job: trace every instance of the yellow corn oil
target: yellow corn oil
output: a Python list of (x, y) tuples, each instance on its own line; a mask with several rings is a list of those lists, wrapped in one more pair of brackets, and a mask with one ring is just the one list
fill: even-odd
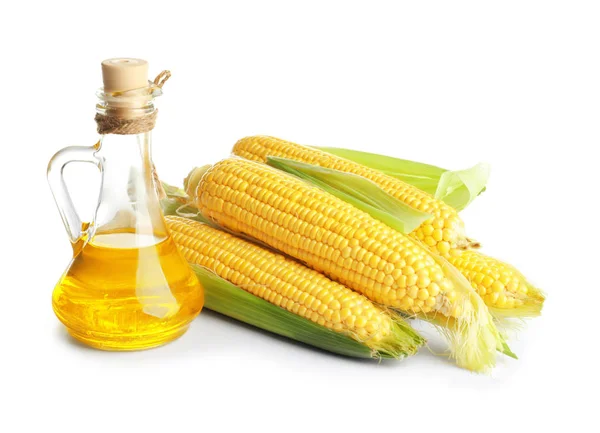
[(54, 290), (53, 297), (53, 309), (73, 337), (91, 346), (104, 349), (131, 350), (153, 347), (177, 338), (186, 330), (190, 322), (198, 313), (203, 301), (203, 292), (195, 289), (199, 283), (181, 258), (171, 237), (161, 239), (154, 236), (145, 236), (132, 233), (109, 233), (95, 236), (74, 258), (68, 270)]
[[(101, 137), (96, 145), (88, 147), (74, 146), (65, 148), (53, 156), (48, 168), (48, 180), (73, 248), (72, 260), (54, 289), (52, 303), (56, 315), (74, 338), (92, 347), (109, 350), (137, 350), (158, 346), (181, 336), (202, 308), (204, 301), (203, 288), (172, 240), (162, 214), (158, 192), (159, 187), (151, 156), (151, 133), (157, 114), (152, 100), (161, 93), (162, 84), (170, 74), (166, 71), (153, 82), (147, 81), (147, 62), (137, 59), (110, 59), (102, 63), (104, 86), (99, 93), (96, 119)], [(99, 169), (101, 178), (99, 197), (92, 221), (82, 222), (73, 204), (63, 176), (64, 167), (71, 162), (90, 162)]]

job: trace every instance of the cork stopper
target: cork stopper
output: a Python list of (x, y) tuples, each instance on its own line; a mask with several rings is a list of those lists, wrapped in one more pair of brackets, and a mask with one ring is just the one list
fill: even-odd
[(102, 72), (104, 88), (105, 93), (123, 92), (148, 86), (148, 62), (144, 60), (132, 58), (114, 58), (102, 61)]

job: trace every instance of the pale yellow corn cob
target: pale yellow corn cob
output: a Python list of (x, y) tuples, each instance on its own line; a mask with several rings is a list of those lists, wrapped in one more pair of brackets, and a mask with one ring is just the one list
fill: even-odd
[[(512, 267), (500, 261), (473, 251), (465, 251), (471, 243), (464, 234), (464, 226), (456, 211), (452, 207), (411, 185), (371, 168), (322, 151), (272, 137), (264, 136), (245, 137), (238, 141), (233, 148), (233, 154), (255, 161), (266, 162), (267, 156), (278, 156), (358, 175), (362, 176), (374, 182), (389, 194), (416, 209), (432, 214), (433, 218), (426, 221), (409, 235), (426, 244), (432, 252), (438, 254), (447, 259), (461, 272), (484, 299), (488, 306), (503, 309), (502, 314), (511, 314), (515, 316), (534, 316), (540, 313), (544, 298), (543, 294), (529, 283), (523, 276)], [(489, 288), (481, 284), (482, 274), (487, 282), (491, 281)], [(488, 293), (492, 283), (494, 285), (497, 295)], [(502, 282), (508, 279), (512, 280), (511, 284)]]
[(186, 259), (190, 262), (204, 267), (246, 291), (298, 315), (335, 331), (347, 333), (367, 344), (377, 345), (390, 336), (393, 323), (392, 317), (363, 296), (313, 270), (293, 260), (205, 224), (174, 216), (166, 216), (166, 222), (174, 240)]
[[(444, 322), (443, 318), (452, 319), (454, 352), (460, 365), (477, 370), (483, 370), (493, 364), (500, 338), (482, 301), (462, 277), (446, 276), (442, 267), (430, 253), (412, 240), (345, 202), (296, 178), (262, 164), (238, 158), (231, 158), (218, 163), (207, 170), (196, 185), (188, 182), (187, 190), (204, 216), (231, 230), (248, 235), (296, 258), (378, 303), (438, 322)], [(187, 178), (199, 180), (192, 174)]]

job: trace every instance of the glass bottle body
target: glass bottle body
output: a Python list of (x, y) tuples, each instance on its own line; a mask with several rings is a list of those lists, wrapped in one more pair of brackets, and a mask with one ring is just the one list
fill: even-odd
[[(73, 259), (54, 289), (52, 301), (54, 311), (71, 335), (81, 342), (97, 348), (111, 350), (138, 350), (161, 345), (182, 335), (203, 306), (203, 290), (196, 277), (178, 251), (166, 228), (154, 182), (151, 155), (151, 132), (130, 135), (105, 135), (93, 148), (69, 148), (58, 153), (50, 163), (48, 177), (73, 246)], [(71, 203), (62, 178), (62, 167), (73, 160), (94, 163), (101, 169), (102, 183), (95, 219), (89, 223), (81, 223)]]

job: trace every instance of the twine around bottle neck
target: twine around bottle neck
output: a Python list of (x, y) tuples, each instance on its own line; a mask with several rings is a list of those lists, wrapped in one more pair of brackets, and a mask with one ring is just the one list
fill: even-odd
[[(97, 132), (102, 135), (111, 134), (127, 135), (145, 133), (151, 131), (155, 126), (158, 110), (156, 109), (146, 115), (134, 118), (125, 118), (109, 114), (96, 113), (95, 118), (97, 125)], [(165, 70), (158, 75), (153, 82), (155, 87), (162, 88), (165, 82), (169, 79), (171, 75), (170, 71)]]

